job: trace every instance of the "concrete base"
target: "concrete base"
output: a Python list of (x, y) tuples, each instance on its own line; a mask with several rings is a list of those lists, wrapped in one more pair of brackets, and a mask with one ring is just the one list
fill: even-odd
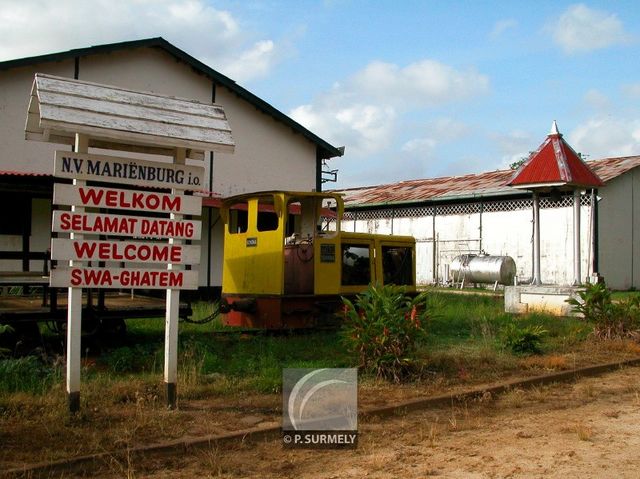
[(544, 312), (558, 316), (575, 316), (578, 314), (573, 313), (572, 307), (565, 301), (571, 297), (577, 297), (577, 293), (583, 287), (547, 285), (521, 285), (517, 286), (505, 286), (505, 312), (520, 314), (537, 311)]

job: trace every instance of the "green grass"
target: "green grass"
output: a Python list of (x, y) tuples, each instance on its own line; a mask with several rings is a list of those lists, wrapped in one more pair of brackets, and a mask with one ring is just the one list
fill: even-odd
[[(267, 333), (245, 334), (223, 326), (218, 320), (205, 324), (179, 323), (179, 374), (193, 396), (208, 393), (233, 394), (249, 392), (274, 392), (280, 389), (282, 368), (307, 368), (356, 366), (354, 358), (347, 355), (339, 340), (339, 332), (323, 331), (271, 334)], [(517, 327), (539, 326), (546, 331), (540, 345), (543, 353), (556, 353), (565, 351), (586, 338), (591, 329), (582, 321), (539, 314), (516, 316), (504, 313), (503, 298), (490, 295), (462, 295), (435, 290), (429, 299), (432, 316), (427, 325), (427, 337), (418, 349), (418, 355), (428, 368), (443, 373), (455, 373), (461, 369), (484, 368), (497, 371), (514, 367), (518, 357), (505, 347), (500, 331), (514, 322)], [(105, 384), (130, 379), (156, 381), (162, 376), (164, 349), (164, 318), (136, 319), (127, 321), (128, 332), (124, 342), (117, 345), (102, 345), (100, 356), (84, 358), (91, 364), (83, 369), (83, 381)], [(63, 381), (63, 371), (34, 357), (23, 360), (0, 361), (0, 395), (18, 391), (41, 394), (53, 385)], [(211, 315), (213, 305), (202, 302), (193, 304), (195, 320)]]
[(612, 291), (611, 295), (611, 299), (614, 300), (619, 300), (630, 299), (638, 297), (640, 297), (640, 291)]

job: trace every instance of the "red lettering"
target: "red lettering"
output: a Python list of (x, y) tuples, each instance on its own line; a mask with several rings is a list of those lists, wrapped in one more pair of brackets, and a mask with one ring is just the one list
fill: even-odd
[(71, 286), (77, 286), (81, 285), (82, 279), (82, 270), (80, 269), (72, 269), (71, 272), (71, 277), (70, 282)]
[(182, 272), (175, 272), (171, 271), (169, 275), (169, 287), (179, 287), (183, 286), (183, 283), (184, 277)]
[(132, 207), (135, 209), (143, 209), (144, 207), (142, 200), (143, 198), (143, 194), (141, 193), (133, 193), (132, 196)]
[(83, 187), (79, 187), (79, 192), (82, 204), (85, 205), (89, 204), (98, 205), (100, 204), (103, 194), (103, 190), (97, 190), (90, 188), (86, 189)]
[(163, 197), (163, 210), (174, 211), (180, 211), (181, 207), (181, 200), (180, 196), (176, 196), (172, 198), (171, 196), (165, 195)]
[(73, 246), (75, 251), (76, 257), (81, 258), (85, 257), (88, 258), (92, 258), (95, 252), (96, 247), (96, 243), (91, 243), (74, 241)]
[(127, 260), (131, 261), (136, 259), (136, 245), (135, 245), (130, 244), (125, 246), (124, 255)]
[(106, 192), (105, 199), (105, 204), (110, 207), (116, 207), (119, 205), (118, 198), (118, 192), (113, 190), (110, 190)]
[(154, 194), (151, 194), (146, 197), (146, 208), (149, 209), (153, 210), (157, 209), (159, 204), (160, 204), (160, 200), (158, 196)]

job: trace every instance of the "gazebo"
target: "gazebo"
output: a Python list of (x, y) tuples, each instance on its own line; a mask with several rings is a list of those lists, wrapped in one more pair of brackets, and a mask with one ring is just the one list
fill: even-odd
[[(514, 174), (507, 185), (520, 189), (533, 191), (533, 272), (531, 284), (522, 286), (515, 285), (505, 288), (505, 311), (510, 312), (525, 312), (531, 309), (542, 309), (564, 315), (572, 313), (565, 302), (568, 297), (575, 295), (577, 286), (582, 284), (580, 244), (580, 218), (581, 196), (583, 190), (602, 186), (603, 182), (587, 165), (565, 140), (558, 130), (557, 124), (554, 120), (551, 130), (544, 142), (529, 157)], [(569, 191), (573, 192), (573, 262), (574, 278), (572, 286), (544, 285), (541, 277), (540, 222), (539, 199), (541, 194), (558, 195)]]
[(558, 130), (557, 124), (554, 119), (549, 135), (541, 145), (521, 166), (516, 172), (508, 184), (515, 188), (524, 189), (533, 191), (533, 220), (534, 224), (533, 255), (534, 259), (532, 285), (541, 285), (540, 248), (540, 230), (539, 199), (540, 193), (557, 193), (569, 191), (573, 191), (573, 226), (574, 234), (573, 241), (574, 285), (581, 285), (580, 230), (580, 196), (582, 190), (602, 186), (603, 182), (599, 178), (564, 139)]

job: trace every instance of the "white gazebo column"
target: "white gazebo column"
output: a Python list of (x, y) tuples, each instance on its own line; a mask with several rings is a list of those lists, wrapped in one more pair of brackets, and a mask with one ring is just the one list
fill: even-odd
[(574, 270), (574, 285), (577, 286), (581, 284), (581, 262), (580, 239), (580, 230), (581, 226), (580, 222), (581, 208), (581, 199), (580, 190), (576, 189), (574, 192), (573, 212), (574, 240), (573, 248)]
[(532, 285), (541, 285), (541, 272), (540, 249), (540, 225), (539, 202), (539, 194), (535, 191), (533, 194), (533, 228), (534, 232), (533, 241), (533, 272)]

